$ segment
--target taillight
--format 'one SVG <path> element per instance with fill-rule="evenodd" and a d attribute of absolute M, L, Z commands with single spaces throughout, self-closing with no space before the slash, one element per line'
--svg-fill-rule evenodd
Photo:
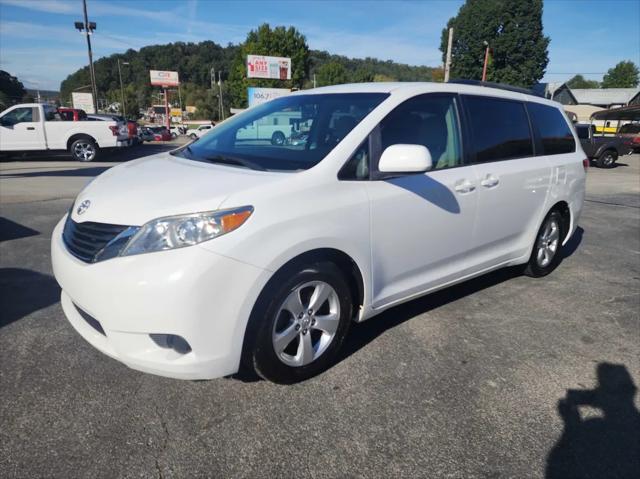
<path fill-rule="evenodd" d="M 115 126 L 109 126 L 109 127 L 112 132 L 113 136 L 117 136 L 118 134 L 119 127 L 117 125 Z"/>
<path fill-rule="evenodd" d="M 634 138 L 633 136 L 632 143 L 636 144 L 640 144 L 640 136 L 635 136 Z"/>
<path fill-rule="evenodd" d="M 584 170 L 587 172 L 590 165 L 590 160 L 587 158 L 586 158 L 582 160 Z"/>

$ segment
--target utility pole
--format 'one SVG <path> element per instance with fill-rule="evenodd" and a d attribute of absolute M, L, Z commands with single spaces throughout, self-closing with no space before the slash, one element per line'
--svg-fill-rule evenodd
<path fill-rule="evenodd" d="M 483 70 L 482 77 L 482 82 L 486 81 L 487 65 L 488 65 L 489 53 L 490 50 L 488 42 L 484 41 L 484 45 L 486 46 L 485 53 Z"/>
<path fill-rule="evenodd" d="M 316 75 L 314 72 L 313 77 L 313 88 L 316 88 Z"/>
<path fill-rule="evenodd" d="M 444 82 L 449 82 L 450 76 L 452 49 L 453 35 L 454 29 L 450 27 L 448 34 L 448 44 L 447 48 L 445 65 L 444 78 Z"/>
<path fill-rule="evenodd" d="M 119 77 L 121 90 L 121 97 L 122 113 L 125 118 L 126 118 L 126 106 L 124 94 L 123 84 L 121 72 L 121 65 L 119 57 L 117 60 Z M 129 65 L 129 63 L 127 62 L 122 62 L 122 65 Z"/>
<path fill-rule="evenodd" d="M 224 110 L 222 94 L 223 94 L 222 85 L 222 73 L 220 70 L 218 73 L 219 80 L 218 84 L 219 88 L 219 107 L 220 113 L 219 118 L 224 121 Z"/>
<path fill-rule="evenodd" d="M 93 105 L 96 114 L 98 112 L 97 89 L 96 77 L 93 62 L 90 36 L 96 28 L 96 22 L 89 22 L 88 17 L 86 0 L 83 0 L 83 4 L 84 22 L 75 22 L 75 28 L 81 32 L 84 31 L 86 37 L 88 50 L 89 62 L 89 67 L 92 90 L 93 98 Z"/>

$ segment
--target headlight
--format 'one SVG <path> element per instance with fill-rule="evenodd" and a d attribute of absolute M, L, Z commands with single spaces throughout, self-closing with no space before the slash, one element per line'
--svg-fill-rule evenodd
<path fill-rule="evenodd" d="M 119 255 L 125 256 L 172 249 L 195 245 L 222 235 L 234 230 L 243 224 L 253 212 L 252 205 L 238 208 L 160 218 L 151 221 L 142 226 Z"/>

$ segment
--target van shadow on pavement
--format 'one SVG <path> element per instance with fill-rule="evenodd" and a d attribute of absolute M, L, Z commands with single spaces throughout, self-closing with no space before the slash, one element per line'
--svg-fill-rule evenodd
<path fill-rule="evenodd" d="M 47 307 L 59 301 L 60 297 L 60 288 L 52 276 L 27 269 L 17 268 L 0 268 L 0 329 L 34 312 Z"/>
<path fill-rule="evenodd" d="M 567 390 L 566 396 L 558 401 L 558 413 L 564 424 L 563 433 L 549 454 L 546 467 L 546 479 L 597 479 L 601 478 L 616 479 L 630 479 L 640 477 L 640 413 L 633 404 L 637 389 L 627 368 L 622 364 L 598 363 L 596 370 L 598 385 L 592 390 Z M 600 417 L 581 418 L 580 408 L 585 406 L 599 410 Z"/>

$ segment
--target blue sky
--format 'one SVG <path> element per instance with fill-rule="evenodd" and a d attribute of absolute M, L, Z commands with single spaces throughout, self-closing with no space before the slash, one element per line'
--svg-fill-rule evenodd
<path fill-rule="evenodd" d="M 242 42 L 249 30 L 264 22 L 274 25 L 293 25 L 306 35 L 310 48 L 353 57 L 369 56 L 417 65 L 437 66 L 441 64 L 441 55 L 438 49 L 441 31 L 449 17 L 455 15 L 463 0 L 413 1 L 274 1 L 154 0 L 148 1 L 88 0 L 89 19 L 98 23 L 97 32 L 92 38 L 95 58 L 147 45 L 181 41 L 200 41 L 209 39 L 221 44 Z M 543 21 L 545 33 L 551 37 L 550 60 L 545 81 L 567 80 L 577 72 L 598 80 L 606 70 L 621 60 L 631 60 L 640 65 L 640 0 L 545 0 Z M 81 0 L 0 0 L 0 68 L 18 76 L 28 88 L 58 89 L 61 79 L 87 63 L 85 38 L 74 30 L 73 22 L 83 19 Z"/>

